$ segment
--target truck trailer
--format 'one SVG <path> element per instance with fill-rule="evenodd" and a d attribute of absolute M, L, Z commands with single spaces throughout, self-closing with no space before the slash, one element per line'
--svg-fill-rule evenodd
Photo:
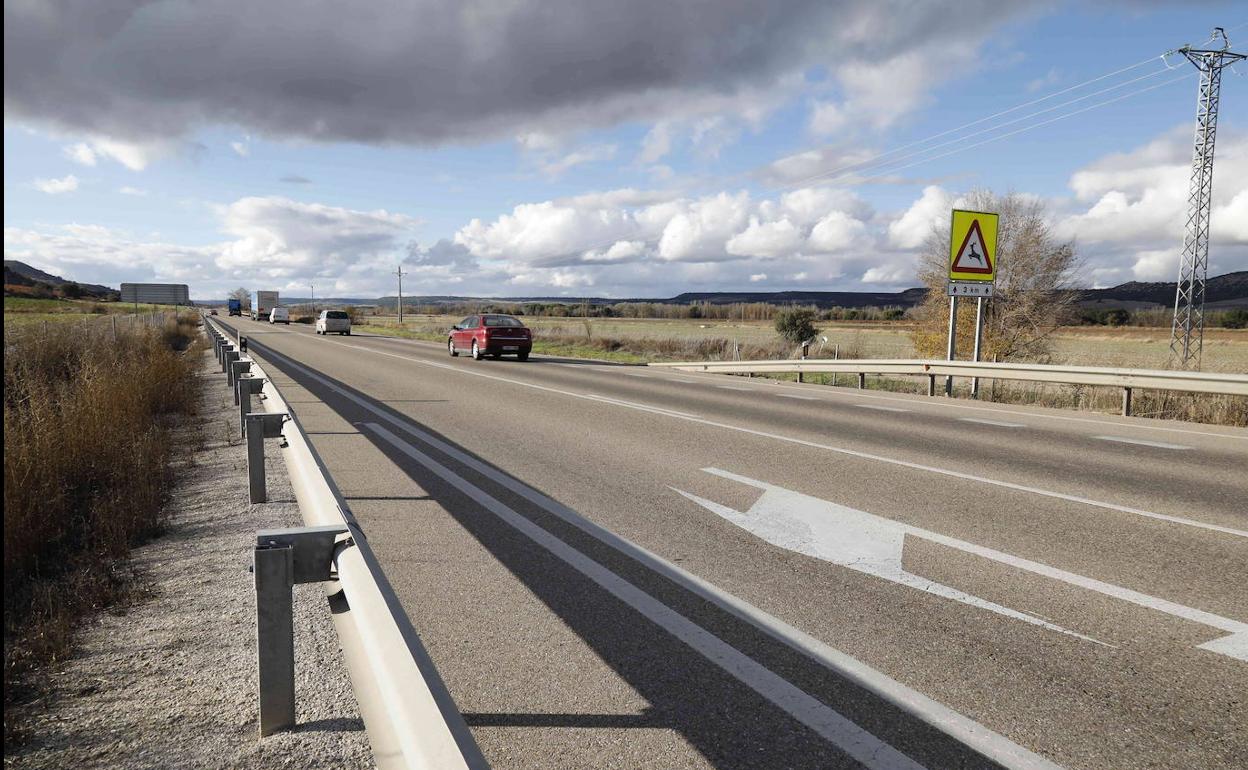
<path fill-rule="evenodd" d="M 256 291 L 251 293 L 250 304 L 250 315 L 253 320 L 267 320 L 271 310 L 278 305 L 278 291 Z"/>
<path fill-rule="evenodd" d="M 228 307 L 228 316 L 242 316 L 242 303 L 240 299 L 236 298 L 229 298 L 227 303 Z"/>

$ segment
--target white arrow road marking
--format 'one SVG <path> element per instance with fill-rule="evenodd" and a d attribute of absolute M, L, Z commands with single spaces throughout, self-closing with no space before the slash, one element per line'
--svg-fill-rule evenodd
<path fill-rule="evenodd" d="M 482 507 L 689 647 L 868 768 L 875 770 L 923 770 L 924 766 L 754 660 L 644 591 L 544 529 L 379 424 L 370 422 L 362 425 L 460 491 Z"/>
<path fill-rule="evenodd" d="M 678 489 L 672 490 L 776 546 L 829 561 L 861 572 L 1103 645 L 1105 643 L 1042 620 L 905 571 L 901 564 L 905 535 L 910 535 L 1158 611 L 1230 633 L 1197 647 L 1248 662 L 1248 624 L 950 537 L 715 468 L 703 468 L 705 472 L 761 489 L 764 494 L 744 513 Z"/>

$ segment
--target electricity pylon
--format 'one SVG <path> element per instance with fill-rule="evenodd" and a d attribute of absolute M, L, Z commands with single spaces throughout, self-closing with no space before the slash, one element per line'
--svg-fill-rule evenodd
<path fill-rule="evenodd" d="M 1188 212 L 1172 326 L 1171 363 L 1181 368 L 1199 368 L 1203 343 L 1204 310 L 1214 153 L 1222 71 L 1224 67 L 1244 59 L 1245 55 L 1229 51 L 1230 44 L 1224 30 L 1216 27 L 1212 39 L 1222 38 L 1222 49 L 1195 49 L 1188 45 L 1178 49 L 1200 72 L 1192 170 L 1188 202 Z"/>

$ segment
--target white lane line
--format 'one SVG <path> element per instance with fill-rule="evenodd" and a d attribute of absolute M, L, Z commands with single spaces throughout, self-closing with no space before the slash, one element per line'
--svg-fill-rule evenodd
<path fill-rule="evenodd" d="M 777 393 L 773 395 L 779 397 L 793 399 L 812 401 L 820 400 L 817 397 L 794 394 Z"/>
<path fill-rule="evenodd" d="M 952 403 L 947 399 L 942 399 L 938 405 L 940 409 L 950 408 L 1043 419 L 1057 420 L 1132 429 L 1169 432 L 1243 441 L 1248 441 L 1248 433 L 1241 435 L 1187 429 L 1148 424 L 1132 424 L 1092 418 L 997 408 L 966 404 Z M 937 406 L 933 404 L 892 396 L 869 394 L 843 388 L 830 387 L 827 394 L 844 397 L 872 399 L 912 404 L 925 408 Z M 440 343 L 376 334 L 370 334 L 370 338 L 385 342 L 415 345 L 421 347 L 443 348 Z M 779 387 L 796 387 L 777 381 Z"/>
<path fill-rule="evenodd" d="M 743 386 L 725 385 L 718 385 L 717 388 L 727 390 L 743 392 L 752 392 L 754 389 L 750 387 Z"/>
<path fill-rule="evenodd" d="M 379 408 L 362 398 L 337 386 L 319 374 L 295 362 L 287 356 L 282 356 L 290 366 L 328 389 L 510 491 L 640 563 L 800 653 L 808 657 L 1001 765 L 1012 770 L 1059 770 L 1058 766 L 929 697 L 908 687 L 818 639 L 706 581 L 656 554 L 600 526 L 560 503 L 440 439 Z"/>
<path fill-rule="evenodd" d="M 948 399 L 942 399 L 937 403 L 889 396 L 870 394 L 848 388 L 829 387 L 826 394 L 849 398 L 859 398 L 906 403 L 923 408 L 944 409 L 959 409 L 1031 418 L 1047 419 L 1107 426 L 1122 429 L 1160 431 L 1244 441 L 1248 441 L 1248 433 L 1241 435 L 1195 430 L 1146 424 L 1134 424 L 1074 416 L 1054 414 L 1038 411 L 1032 412 L 955 403 Z M 796 386 L 777 382 L 777 387 L 795 388 Z"/>
<path fill-rule="evenodd" d="M 480 489 L 377 423 L 364 423 L 365 427 L 451 485 L 503 521 L 714 664 L 868 768 L 901 768 L 921 770 L 921 765 L 733 647 Z"/>
<path fill-rule="evenodd" d="M 645 407 L 646 405 L 602 395 L 592 394 L 583 394 L 581 397 L 610 404 L 632 408 Z M 666 408 L 659 407 L 655 408 L 664 415 L 682 418 L 688 418 L 697 419 L 696 415 Z"/>
<path fill-rule="evenodd" d="M 656 407 L 628 402 L 606 402 L 620 406 L 654 413 L 722 429 L 864 459 L 1033 494 L 1132 515 L 1248 538 L 1248 531 L 1205 522 L 1092 499 L 1080 496 L 903 460 L 745 427 L 703 418 L 678 414 Z M 571 397 L 603 401 L 599 397 L 474 371 L 469 368 L 419 359 L 341 342 L 326 341 L 333 344 L 446 370 Z"/>
<path fill-rule="evenodd" d="M 626 376 L 636 377 L 643 378 L 649 378 L 652 376 L 647 374 L 636 372 L 621 372 Z"/>
<path fill-rule="evenodd" d="M 1098 435 L 1091 438 L 1106 441 L 1138 445 L 1164 449 L 1179 450 L 1187 450 L 1192 448 L 1188 446 L 1123 437 L 1106 435 Z"/>
<path fill-rule="evenodd" d="M 881 411 L 898 412 L 909 412 L 913 410 L 904 408 L 885 406 L 881 405 L 861 404 L 855 404 L 856 407 Z"/>
<path fill-rule="evenodd" d="M 1015 423 L 979 418 L 966 417 L 957 419 L 961 420 L 959 421 L 1000 427 L 1015 428 L 1027 427 L 1023 424 Z"/>

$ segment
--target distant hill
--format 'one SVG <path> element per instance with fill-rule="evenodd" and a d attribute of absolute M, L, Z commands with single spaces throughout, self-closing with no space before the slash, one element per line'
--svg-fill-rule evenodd
<path fill-rule="evenodd" d="M 77 283 L 77 282 L 47 273 L 17 260 L 4 260 L 4 285 L 33 286 L 38 283 L 42 283 L 55 287 L 59 287 L 67 283 Z M 84 295 L 96 297 L 108 297 L 118 294 L 118 290 L 102 285 L 78 283 Z"/>
<path fill-rule="evenodd" d="M 924 288 L 911 288 L 897 292 L 833 292 L 811 291 L 755 292 L 687 292 L 666 298 L 626 298 L 547 296 L 479 297 L 450 295 L 404 295 L 405 306 L 426 305 L 454 305 L 474 303 L 523 303 L 608 305 L 619 303 L 692 304 L 703 303 L 718 305 L 738 303 L 753 303 L 813 305 L 822 309 L 835 308 L 891 307 L 910 308 L 922 302 L 928 291 Z M 1132 281 L 1108 288 L 1080 290 L 1079 305 L 1085 307 L 1137 309 L 1173 306 L 1176 289 L 1175 282 L 1140 282 Z M 1207 308 L 1214 309 L 1248 308 L 1248 271 L 1240 271 L 1210 278 L 1206 282 Z M 397 297 L 390 295 L 377 298 L 315 298 L 316 305 L 374 305 L 395 307 Z M 281 296 L 283 305 L 308 304 L 312 301 L 305 297 Z M 199 304 L 226 304 L 224 299 L 217 301 L 198 300 Z M 6 260 L 6 284 L 9 264 Z"/>
<path fill-rule="evenodd" d="M 1079 305 L 1091 307 L 1136 309 L 1158 306 L 1174 306 L 1177 282 L 1141 282 L 1131 281 L 1111 288 L 1083 290 Z M 1238 271 L 1206 279 L 1206 307 L 1221 309 L 1248 308 L 1248 271 Z"/>
<path fill-rule="evenodd" d="M 741 303 L 755 303 L 813 305 L 822 309 L 833 308 L 894 307 L 909 308 L 922 302 L 928 291 L 924 288 L 912 288 L 897 292 L 832 292 L 810 291 L 754 292 L 687 292 L 668 298 L 538 297 L 475 297 L 442 295 L 404 296 L 405 304 L 446 305 L 476 302 L 589 304 L 593 305 L 646 302 L 660 304 L 683 304 L 706 303 L 714 305 Z M 1120 307 L 1130 309 L 1173 305 L 1176 289 L 1175 282 L 1140 282 L 1132 281 L 1108 288 L 1080 290 L 1079 305 L 1106 308 Z M 1209 278 L 1206 283 L 1206 302 L 1208 307 L 1217 309 L 1248 308 L 1248 271 L 1239 271 Z M 368 301 L 373 304 L 394 306 L 397 298 L 392 295 Z M 348 304 L 361 302 L 354 300 L 344 300 Z"/>

